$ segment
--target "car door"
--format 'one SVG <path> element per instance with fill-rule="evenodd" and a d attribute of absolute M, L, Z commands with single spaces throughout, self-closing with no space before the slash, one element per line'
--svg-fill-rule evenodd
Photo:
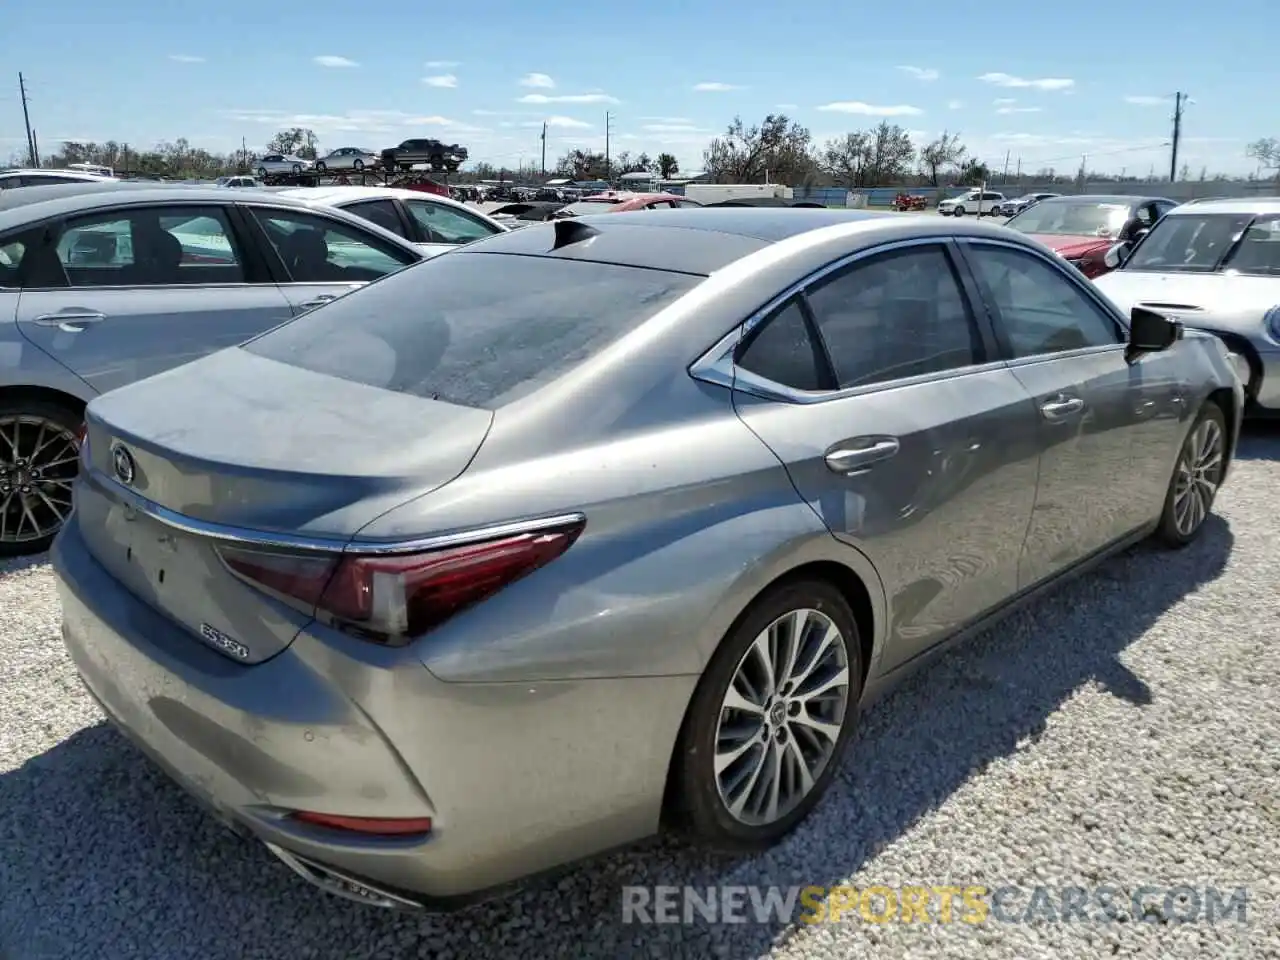
<path fill-rule="evenodd" d="M 300 313 L 321 305 L 418 260 L 417 256 L 378 237 L 320 212 L 246 204 L 245 209 L 261 231 L 264 244 L 274 256 L 272 267 L 280 278 L 280 287 L 295 312 Z"/>
<path fill-rule="evenodd" d="M 747 335 L 736 354 L 735 401 L 740 416 L 786 465 L 797 490 L 839 539 L 865 553 L 878 571 L 891 604 L 884 668 L 888 669 L 912 658 L 1017 592 L 1019 555 L 1035 497 L 1038 452 L 1035 409 L 1026 391 L 997 356 L 995 342 L 973 309 L 946 241 L 900 243 L 840 264 L 773 309 Z"/>
<path fill-rule="evenodd" d="M 28 340 L 64 364 L 97 391 L 104 392 L 163 371 L 250 338 L 292 317 L 288 301 L 247 251 L 243 237 L 234 229 L 228 206 L 165 204 L 106 208 L 52 224 L 39 251 L 29 251 L 17 313 L 18 327 Z M 29 263 L 40 268 L 26 271 Z"/>
<path fill-rule="evenodd" d="M 1089 284 L 1049 257 L 1022 246 L 969 238 L 959 244 L 982 292 L 1011 371 L 1034 398 L 1040 420 L 1041 450 L 1038 490 L 1021 565 L 1020 584 L 1025 587 L 1052 576 L 1157 517 L 1177 449 L 1188 386 L 1170 353 L 1145 354 L 1131 363 L 1126 358 L 1127 332 L 1119 315 Z"/>
<path fill-rule="evenodd" d="M 458 208 L 426 199 L 410 198 L 402 201 L 418 233 L 414 241 L 427 252 L 437 253 L 446 251 L 460 245 L 491 236 L 501 231 L 486 221 Z"/>

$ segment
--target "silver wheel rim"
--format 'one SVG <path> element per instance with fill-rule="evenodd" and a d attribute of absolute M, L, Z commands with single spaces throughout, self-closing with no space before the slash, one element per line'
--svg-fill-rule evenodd
<path fill-rule="evenodd" d="M 1174 525 L 1180 535 L 1189 536 L 1202 524 L 1209 512 L 1222 476 L 1223 454 L 1223 437 L 1221 428 L 1214 419 L 1206 419 L 1196 427 L 1186 441 L 1176 469 L 1174 500 Z"/>
<path fill-rule="evenodd" d="M 72 510 L 72 484 L 78 472 L 78 442 L 74 432 L 59 424 L 36 415 L 7 415 L 0 418 L 0 542 L 14 544 L 35 542 L 57 532 Z"/>
<path fill-rule="evenodd" d="M 850 680 L 847 641 L 830 617 L 809 607 L 781 616 L 756 636 L 738 663 L 723 698 L 715 736 L 714 769 L 720 800 L 737 821 L 752 826 L 769 825 L 788 815 L 808 795 L 833 756 L 842 729 L 849 700 Z"/>

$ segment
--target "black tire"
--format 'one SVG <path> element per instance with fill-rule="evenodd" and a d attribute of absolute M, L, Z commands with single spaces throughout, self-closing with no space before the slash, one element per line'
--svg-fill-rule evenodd
<path fill-rule="evenodd" d="M 315 164 L 315 172 L 322 174 L 327 171 L 327 166 L 324 161 L 317 160 Z"/>
<path fill-rule="evenodd" d="M 83 422 L 82 412 L 58 403 L 38 400 L 13 400 L 0 403 L 0 424 L 7 418 L 16 416 L 40 418 L 55 427 L 75 435 Z M 48 549 L 60 528 L 54 528 L 45 535 L 38 538 L 26 540 L 0 539 L 0 557 L 13 557 L 37 554 Z M 74 477 L 78 469 L 77 464 L 58 464 L 56 476 L 61 480 Z M 0 457 L 0 478 L 8 475 L 10 451 L 6 444 L 4 457 Z M 9 506 L 0 508 L 8 510 L 21 509 L 19 500 L 15 496 Z M 14 515 L 6 518 L 5 530 L 14 530 Z M 0 504 L 4 503 L 6 490 L 0 493 Z M 0 479 L 0 491 L 4 482 Z"/>
<path fill-rule="evenodd" d="M 295 176 L 302 174 L 302 165 L 298 164 L 292 164 L 292 171 Z"/>
<path fill-rule="evenodd" d="M 1211 511 L 1219 488 L 1225 463 L 1227 435 L 1225 414 L 1216 403 L 1206 402 L 1197 415 L 1183 440 L 1168 488 L 1158 527 L 1153 536 L 1157 543 L 1172 549 L 1184 548 L 1198 538 Z M 1203 515 L 1191 528 L 1179 523 L 1178 496 L 1183 475 L 1189 462 L 1196 458 L 1197 438 L 1202 427 L 1208 421 L 1217 429 L 1219 459 L 1213 488 L 1203 503 Z"/>
<path fill-rule="evenodd" d="M 756 599 L 723 640 L 700 680 L 686 716 L 673 766 L 669 808 L 670 827 L 698 846 L 733 853 L 749 853 L 769 848 L 791 832 L 822 798 L 838 768 L 845 748 L 856 727 L 862 688 L 861 644 L 855 620 L 845 597 L 828 582 L 814 578 L 780 583 Z M 831 619 L 844 637 L 849 679 L 845 710 L 835 748 L 807 794 L 790 811 L 770 824 L 753 825 L 742 822 L 731 813 L 722 800 L 714 769 L 716 741 L 724 697 L 742 659 L 757 636 L 771 624 L 789 612 L 808 608 L 816 610 Z"/>
<path fill-rule="evenodd" d="M 353 170 L 356 172 L 363 172 L 365 164 L 362 159 L 357 158 L 353 162 Z"/>

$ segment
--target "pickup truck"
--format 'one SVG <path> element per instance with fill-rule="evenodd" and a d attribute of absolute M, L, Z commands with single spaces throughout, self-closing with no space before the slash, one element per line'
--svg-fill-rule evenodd
<path fill-rule="evenodd" d="M 434 170 L 444 169 L 455 172 L 462 163 L 468 159 L 468 149 L 457 144 L 445 144 L 438 140 L 430 139 L 411 139 L 402 142 L 399 146 L 383 150 L 381 154 L 382 165 L 385 170 L 407 170 L 422 163 Z"/>

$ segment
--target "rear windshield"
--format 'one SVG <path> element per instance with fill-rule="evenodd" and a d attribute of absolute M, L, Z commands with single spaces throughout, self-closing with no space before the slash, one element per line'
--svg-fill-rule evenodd
<path fill-rule="evenodd" d="M 1135 249 L 1124 265 L 1124 270 L 1162 272 L 1194 272 L 1235 271 L 1245 274 L 1265 276 L 1280 276 L 1280 217 L 1245 214 L 1197 214 L 1189 212 L 1165 216 Z"/>
<path fill-rule="evenodd" d="M 246 345 L 249 352 L 303 369 L 385 389 L 466 406 L 495 408 L 546 384 L 612 343 L 698 284 L 702 277 L 608 264 L 547 257 L 452 252 L 399 271 L 271 331 Z"/>

